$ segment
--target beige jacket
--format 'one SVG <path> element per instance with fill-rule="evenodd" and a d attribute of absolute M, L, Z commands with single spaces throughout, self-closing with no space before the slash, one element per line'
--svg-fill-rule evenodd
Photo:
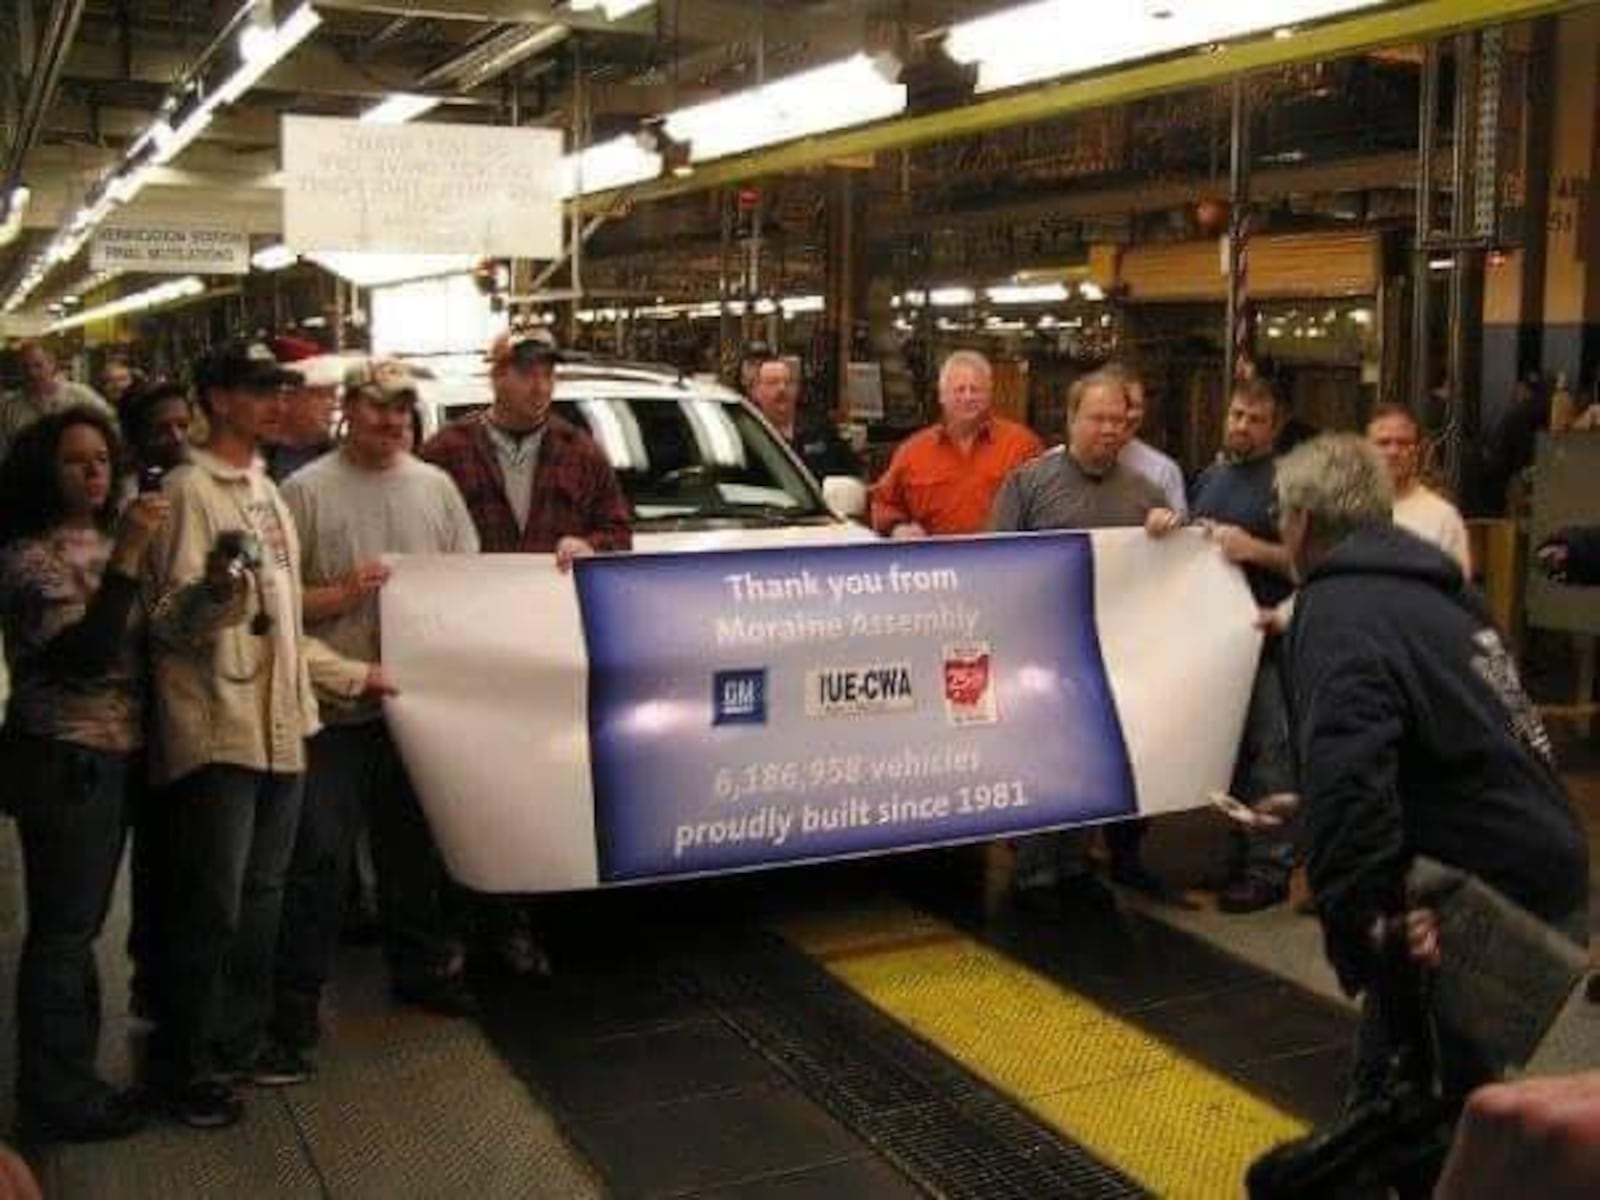
<path fill-rule="evenodd" d="M 154 705 L 149 741 L 152 777 L 157 784 L 175 781 L 205 765 L 224 764 L 291 774 L 305 769 L 305 739 L 320 728 L 313 684 L 332 695 L 349 699 L 362 692 L 368 665 L 346 659 L 304 634 L 301 621 L 300 551 L 294 524 L 275 487 L 260 468 L 239 469 L 204 451 L 194 451 L 189 464 L 170 473 L 163 488 L 172 508 L 146 559 L 145 590 L 150 626 Z M 220 599 L 203 582 L 206 561 L 219 533 L 235 529 L 255 534 L 264 550 L 258 585 Z M 263 612 L 271 621 L 264 631 L 254 619 Z"/>

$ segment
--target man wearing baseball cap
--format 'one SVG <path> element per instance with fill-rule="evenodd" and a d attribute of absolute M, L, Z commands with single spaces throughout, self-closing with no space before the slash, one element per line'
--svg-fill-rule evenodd
<path fill-rule="evenodd" d="M 243 1107 L 225 1078 L 244 1075 L 262 1083 L 292 1083 L 264 1057 L 267 1008 L 284 880 L 300 814 L 306 739 L 319 729 L 313 685 L 348 699 L 389 690 L 381 668 L 342 658 L 302 633 L 299 542 L 288 510 L 261 466 L 257 450 L 281 427 L 287 391 L 300 377 L 281 366 L 264 342 L 241 340 L 221 344 L 200 358 L 194 373 L 199 400 L 209 420 L 209 439 L 163 482 L 171 513 L 151 546 L 145 582 L 153 676 L 152 780 L 170 788 L 171 919 L 162 965 L 160 1022 L 151 1046 L 152 1083 L 180 1121 L 201 1129 L 236 1123 Z"/>
<path fill-rule="evenodd" d="M 555 368 L 562 355 L 547 332 L 534 331 L 498 337 L 489 349 L 494 400 L 491 409 L 453 421 L 426 443 L 420 456 L 443 469 L 455 481 L 472 516 L 483 552 L 553 554 L 560 569 L 569 570 L 575 558 L 631 547 L 630 509 L 611 465 L 587 433 L 551 413 Z M 529 928 L 524 904 L 485 898 L 478 906 L 486 934 L 503 967 L 516 975 L 548 974 L 548 959 Z"/>
<path fill-rule="evenodd" d="M 450 886 L 375 696 L 321 705 L 324 728 L 309 740 L 306 797 L 287 880 L 276 965 L 272 1030 L 277 1051 L 309 1072 L 307 1052 L 318 1040 L 318 1010 L 339 938 L 354 845 L 364 815 L 370 824 L 385 953 L 396 998 L 455 1016 L 472 1010 L 472 999 L 462 980 L 461 949 L 445 917 Z M 343 405 L 349 433 L 339 449 L 298 471 L 282 488 L 302 543 L 306 630 L 340 653 L 364 662 L 380 659 L 379 593 L 390 572 L 381 559 L 386 554 L 476 554 L 479 542 L 470 516 L 453 482 L 444 472 L 411 456 L 405 448 L 419 392 L 408 368 L 392 359 L 351 366 L 345 377 Z"/>
<path fill-rule="evenodd" d="M 497 337 L 489 352 L 494 400 L 490 410 L 453 421 L 425 444 L 421 456 L 444 470 L 457 483 L 475 522 L 484 552 L 553 553 L 564 570 L 573 559 L 606 550 L 625 550 L 632 546 L 628 504 L 608 460 L 586 433 L 551 413 L 555 366 L 562 357 L 552 338 L 542 330 Z"/>

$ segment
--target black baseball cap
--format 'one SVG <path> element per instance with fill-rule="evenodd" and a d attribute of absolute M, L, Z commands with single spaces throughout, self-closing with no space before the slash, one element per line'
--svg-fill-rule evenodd
<path fill-rule="evenodd" d="M 302 385 L 302 374 L 280 363 L 266 342 L 252 339 L 233 339 L 211 347 L 197 362 L 194 369 L 195 388 L 203 392 L 215 389 L 271 390 Z"/>
<path fill-rule="evenodd" d="M 488 361 L 497 366 L 510 365 L 524 368 L 540 364 L 552 365 L 564 361 L 565 357 L 551 334 L 542 328 L 498 336 L 491 345 L 486 357 Z"/>

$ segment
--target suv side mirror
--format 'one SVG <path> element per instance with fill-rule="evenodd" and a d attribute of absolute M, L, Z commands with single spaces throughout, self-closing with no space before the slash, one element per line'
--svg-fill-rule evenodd
<path fill-rule="evenodd" d="M 851 476 L 836 475 L 827 477 L 821 482 L 824 501 L 833 512 L 844 518 L 860 520 L 865 518 L 867 511 L 867 488 L 861 480 Z"/>

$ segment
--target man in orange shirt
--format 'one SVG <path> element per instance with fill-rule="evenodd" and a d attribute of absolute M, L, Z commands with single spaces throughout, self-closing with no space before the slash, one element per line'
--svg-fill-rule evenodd
<path fill-rule="evenodd" d="M 913 434 L 898 447 L 886 471 L 872 489 L 871 524 L 878 532 L 897 538 L 974 534 L 986 531 L 993 499 L 1010 471 L 1038 455 L 1044 445 L 1028 427 L 992 414 L 992 369 L 986 357 L 974 351 L 953 352 L 942 364 L 939 380 L 940 423 Z"/>

